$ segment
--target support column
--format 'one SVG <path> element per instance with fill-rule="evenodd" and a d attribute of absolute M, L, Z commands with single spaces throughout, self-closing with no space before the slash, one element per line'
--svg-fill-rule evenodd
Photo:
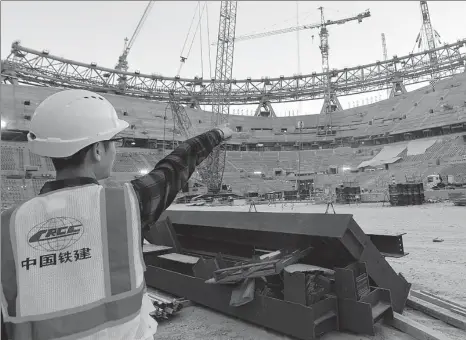
<path fill-rule="evenodd" d="M 255 116 L 258 117 L 258 116 L 265 117 L 276 117 L 276 115 L 270 101 L 267 97 L 263 97 L 260 102 L 255 112 Z M 262 109 L 265 109 L 265 111 L 262 111 Z"/>
<path fill-rule="evenodd" d="M 398 71 L 394 73 L 392 80 L 392 87 L 389 98 L 397 97 L 396 96 L 407 93 L 407 91 L 403 83 L 403 79 L 401 74 L 402 73 Z"/>

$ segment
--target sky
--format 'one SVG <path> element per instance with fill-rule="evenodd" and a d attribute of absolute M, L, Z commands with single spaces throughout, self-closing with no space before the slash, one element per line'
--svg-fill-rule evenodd
<path fill-rule="evenodd" d="M 394 55 L 403 56 L 413 51 L 422 21 L 419 1 L 238 1 L 236 36 L 320 22 L 320 12 L 317 8 L 323 6 L 326 20 L 335 20 L 356 15 L 370 8 L 371 16 L 360 23 L 354 21 L 341 25 L 329 26 L 329 64 L 331 69 L 356 66 L 383 60 L 381 33 L 385 34 L 389 59 Z M 23 46 L 39 50 L 48 49 L 50 54 L 87 63 L 95 62 L 101 66 L 114 67 L 123 49 L 125 37 L 131 37 L 147 5 L 148 1 L 1 1 L 1 59 L 7 58 L 13 41 L 20 40 Z M 207 79 L 214 75 L 216 47 L 208 44 L 217 41 L 220 1 L 200 1 L 200 7 L 206 6 L 200 21 L 199 29 L 193 39 L 199 19 L 198 1 L 156 1 L 143 26 L 128 56 L 129 69 L 148 74 L 157 73 L 166 76 L 176 76 L 180 67 L 180 56 L 188 57 L 179 74 L 187 78 L 202 76 Z M 235 43 L 233 74 L 236 79 L 285 76 L 322 72 L 318 30 L 303 30 L 295 32 Z M 440 34 L 442 42 L 453 42 L 466 37 L 466 1 L 428 1 L 433 28 Z M 322 100 L 297 103 L 273 104 L 277 116 L 320 113 Z M 341 105 L 345 108 L 387 98 L 387 91 L 340 97 Z M 256 106 L 235 107 L 229 113 L 252 112 Z M 194 15 L 194 24 L 190 27 Z"/>

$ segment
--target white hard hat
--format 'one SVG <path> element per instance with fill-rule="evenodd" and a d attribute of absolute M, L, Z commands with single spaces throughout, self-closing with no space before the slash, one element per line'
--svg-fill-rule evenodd
<path fill-rule="evenodd" d="M 85 147 L 97 142 L 110 139 L 129 126 L 128 122 L 119 119 L 115 110 L 111 103 L 99 94 L 84 90 L 66 90 L 54 94 L 45 99 L 36 109 L 31 119 L 30 130 L 27 136 L 30 151 L 38 155 L 55 158 L 62 158 L 71 156 Z"/>

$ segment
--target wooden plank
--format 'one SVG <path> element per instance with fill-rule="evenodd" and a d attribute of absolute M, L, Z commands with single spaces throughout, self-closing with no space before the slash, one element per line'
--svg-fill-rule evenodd
<path fill-rule="evenodd" d="M 462 309 L 458 309 L 454 307 L 450 310 L 464 317 L 466 317 L 466 312 Z"/>
<path fill-rule="evenodd" d="M 459 329 L 466 330 L 466 319 L 456 315 L 448 310 L 435 305 L 424 301 L 415 297 L 412 297 L 407 299 L 407 306 L 411 307 L 439 320 L 440 320 Z"/>
<path fill-rule="evenodd" d="M 176 253 L 169 253 L 171 254 L 160 255 L 159 258 L 163 258 L 165 259 L 183 263 L 190 264 L 196 264 L 199 260 L 199 258 L 182 254 Z"/>
<path fill-rule="evenodd" d="M 420 293 L 434 297 L 437 299 L 441 300 L 456 307 L 456 308 L 466 310 L 466 306 L 464 306 L 453 301 L 445 299 L 445 298 L 438 296 L 426 291 L 421 290 Z"/>
<path fill-rule="evenodd" d="M 149 244 L 144 244 L 143 247 L 143 252 L 144 254 L 153 252 L 157 252 L 157 253 L 170 250 L 172 249 L 171 247 L 159 245 Z"/>
<path fill-rule="evenodd" d="M 466 309 L 457 306 L 436 297 L 431 294 L 428 295 L 422 292 L 412 291 L 410 293 L 413 297 L 424 300 L 425 301 L 438 306 L 454 312 L 460 315 L 465 316 L 466 316 Z"/>
<path fill-rule="evenodd" d="M 394 312 L 394 318 L 385 320 L 385 323 L 413 337 L 418 340 L 453 340 L 445 335 L 437 331 L 427 327 L 407 317 L 400 314 Z"/>

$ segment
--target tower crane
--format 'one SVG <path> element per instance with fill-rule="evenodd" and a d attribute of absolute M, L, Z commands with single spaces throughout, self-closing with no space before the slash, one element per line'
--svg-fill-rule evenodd
<path fill-rule="evenodd" d="M 214 93 L 218 99 L 216 103 L 212 108 L 212 125 L 217 126 L 227 122 L 229 114 L 229 95 L 231 91 L 231 83 L 226 81 L 232 79 L 233 59 L 236 23 L 237 1 L 228 1 L 221 1 L 216 60 L 215 73 Z M 220 145 L 214 149 L 210 155 L 200 166 L 199 173 L 203 181 L 207 186 L 209 192 L 216 193 L 221 190 L 226 158 L 226 149 L 224 145 Z"/>
<path fill-rule="evenodd" d="M 322 70 L 325 75 L 325 81 L 327 85 L 327 90 L 324 96 L 324 102 L 322 107 L 321 112 L 327 114 L 337 111 L 341 111 L 342 107 L 331 85 L 331 76 L 329 72 L 329 48 L 328 39 L 329 35 L 328 33 L 327 26 L 331 25 L 336 24 L 340 25 L 357 19 L 358 23 L 362 22 L 363 18 L 370 17 L 370 11 L 368 10 L 355 16 L 338 20 L 333 21 L 329 20 L 325 21 L 323 7 L 319 7 L 321 14 L 321 23 L 319 26 L 320 30 L 319 34 L 320 38 L 320 47 L 322 59 Z"/>
<path fill-rule="evenodd" d="M 340 25 L 352 21 L 357 21 L 361 23 L 363 19 L 371 16 L 370 10 L 367 10 L 354 16 L 340 19 L 338 20 L 325 20 L 324 15 L 323 7 L 319 7 L 321 14 L 321 23 L 303 25 L 254 34 L 239 36 L 235 38 L 235 42 L 236 42 L 260 38 L 308 29 L 316 29 L 320 28 L 319 37 L 320 35 L 320 47 L 322 58 L 322 70 L 325 74 L 325 81 L 327 85 L 327 90 L 324 96 L 324 102 L 321 113 L 330 113 L 336 111 L 342 110 L 342 108 L 335 93 L 332 89 L 331 84 L 331 77 L 329 71 L 329 61 L 328 63 L 329 51 L 328 38 L 329 36 L 327 27 L 331 25 Z"/>
<path fill-rule="evenodd" d="M 124 48 L 122 53 L 118 59 L 118 63 L 115 67 L 116 70 L 125 71 L 125 73 L 128 69 L 128 65 L 127 58 L 130 51 L 147 17 L 155 2 L 156 1 L 149 1 L 139 22 L 130 40 L 127 38 L 124 39 Z"/>

